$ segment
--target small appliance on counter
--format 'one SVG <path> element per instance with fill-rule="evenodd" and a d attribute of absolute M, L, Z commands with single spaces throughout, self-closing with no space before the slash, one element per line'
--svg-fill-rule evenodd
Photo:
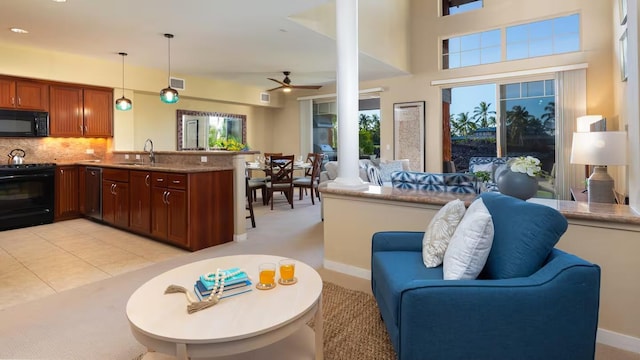
<path fill-rule="evenodd" d="M 26 155 L 26 152 L 21 149 L 17 148 L 12 150 L 11 150 L 9 154 L 7 155 L 9 159 L 8 162 L 9 165 L 19 165 L 24 163 L 24 159 Z"/>

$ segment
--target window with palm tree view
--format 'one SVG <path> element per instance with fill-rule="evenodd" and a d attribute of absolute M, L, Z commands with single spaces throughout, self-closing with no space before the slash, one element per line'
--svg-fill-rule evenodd
<path fill-rule="evenodd" d="M 491 84 L 443 89 L 444 109 L 449 108 L 448 119 L 448 129 L 443 129 L 445 134 L 450 133 L 450 142 L 445 141 L 444 162 L 452 161 L 457 172 L 466 172 L 469 168 L 470 157 L 502 157 L 533 156 L 540 159 L 543 171 L 551 174 L 555 159 L 555 96 L 554 79 L 534 81 L 499 84 Z M 449 160 L 446 154 L 450 154 Z"/>

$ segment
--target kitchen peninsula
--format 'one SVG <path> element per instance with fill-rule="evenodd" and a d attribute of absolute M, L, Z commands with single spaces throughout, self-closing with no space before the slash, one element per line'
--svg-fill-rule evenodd
<path fill-rule="evenodd" d="M 71 173 L 69 181 L 57 181 L 56 221 L 83 215 L 88 216 L 96 205 L 90 201 L 101 196 L 100 220 L 109 225 L 140 234 L 193 251 L 246 237 L 244 191 L 244 173 L 245 155 L 254 154 L 259 152 L 203 151 L 155 152 L 155 163 L 150 162 L 149 153 L 137 151 L 118 151 L 108 154 L 107 159 L 78 161 L 58 166 L 56 177 L 62 177 Z M 97 172 L 101 174 L 101 180 L 87 180 Z"/>

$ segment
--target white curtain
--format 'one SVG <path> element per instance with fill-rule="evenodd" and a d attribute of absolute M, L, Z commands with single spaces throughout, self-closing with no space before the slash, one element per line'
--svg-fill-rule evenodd
<path fill-rule="evenodd" d="M 304 100 L 299 100 L 299 113 L 300 145 L 299 154 L 306 158 L 307 153 L 313 152 L 313 132 L 312 128 L 313 120 L 313 99 L 306 99 Z"/>
<path fill-rule="evenodd" d="M 579 189 L 584 189 L 585 171 L 584 165 L 578 165 L 570 164 L 572 137 L 576 127 L 576 119 L 580 116 L 586 115 L 586 69 L 573 70 L 557 72 L 555 77 L 556 89 L 556 173 L 555 183 L 558 199 L 567 200 L 571 199 L 570 192 L 570 188 Z"/>

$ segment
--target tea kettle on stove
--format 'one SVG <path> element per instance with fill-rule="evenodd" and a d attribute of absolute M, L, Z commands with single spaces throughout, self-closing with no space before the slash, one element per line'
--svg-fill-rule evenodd
<path fill-rule="evenodd" d="M 23 164 L 26 154 L 24 150 L 17 148 L 18 149 L 13 149 L 7 156 L 9 157 L 8 164 Z"/>

